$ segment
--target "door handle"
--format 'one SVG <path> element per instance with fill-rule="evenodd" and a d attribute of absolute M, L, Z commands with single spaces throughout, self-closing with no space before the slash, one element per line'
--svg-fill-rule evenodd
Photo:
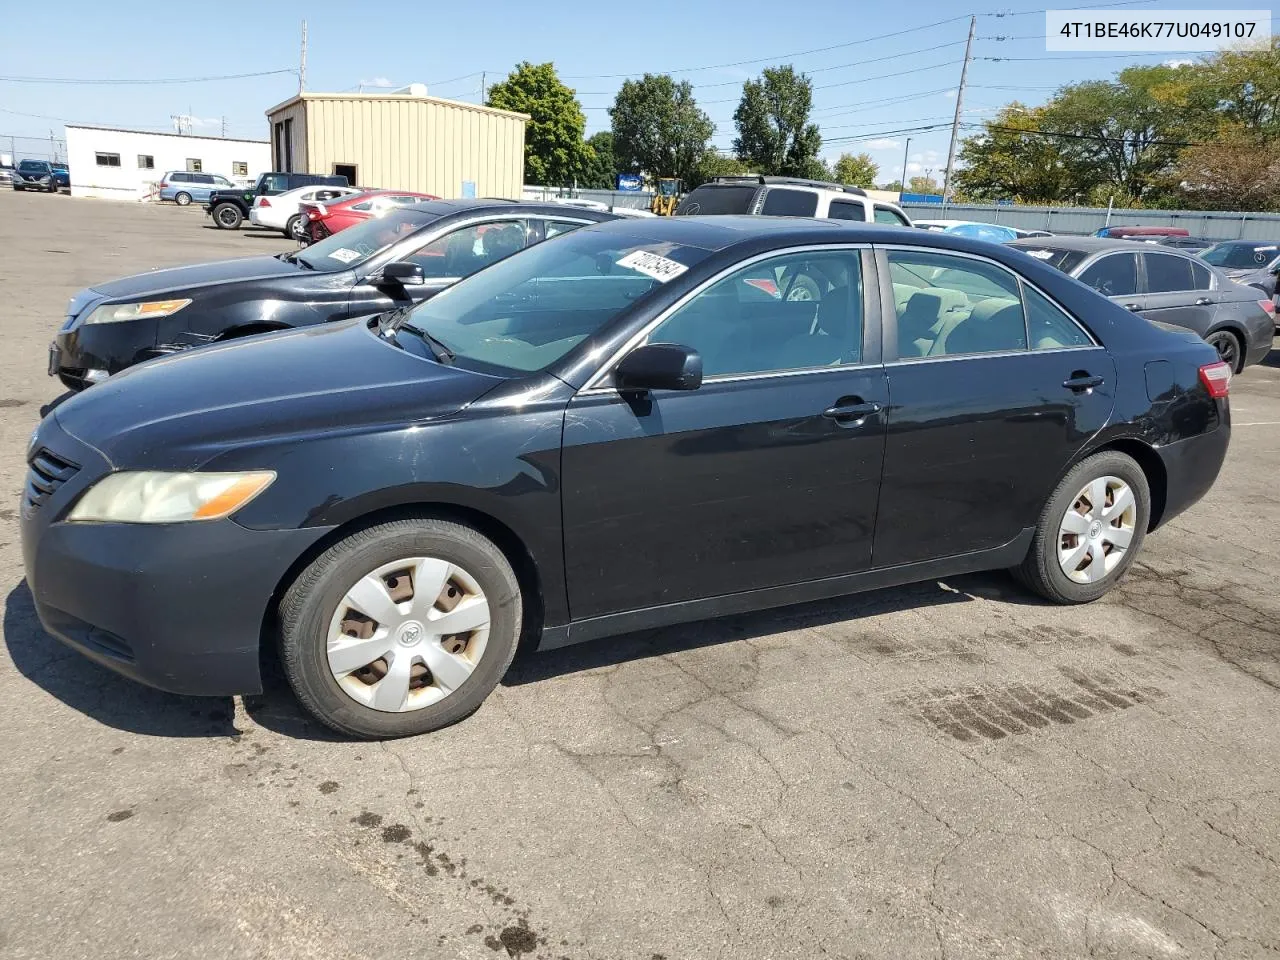
<path fill-rule="evenodd" d="M 1201 297 L 1195 301 L 1195 305 L 1202 306 L 1209 305 L 1213 303 L 1212 299 L 1207 297 Z"/>
<path fill-rule="evenodd" d="M 1136 303 L 1129 303 L 1124 305 L 1126 309 L 1135 312 L 1139 311 L 1142 307 Z"/>
<path fill-rule="evenodd" d="M 1101 385 L 1104 381 L 1103 376 L 1091 375 L 1083 371 L 1078 371 L 1069 378 L 1063 382 L 1063 387 L 1076 392 L 1087 391 Z"/>
<path fill-rule="evenodd" d="M 862 402 L 859 398 L 846 401 L 840 401 L 823 411 L 823 416 L 834 421 L 843 426 L 854 426 L 860 424 L 867 416 L 879 413 L 882 408 L 878 402 Z"/>

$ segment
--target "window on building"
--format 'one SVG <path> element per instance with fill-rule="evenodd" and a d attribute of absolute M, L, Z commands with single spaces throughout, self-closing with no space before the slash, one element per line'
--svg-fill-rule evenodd
<path fill-rule="evenodd" d="M 186 169 L 190 172 L 202 172 L 202 160 L 198 158 L 187 158 L 186 163 Z"/>
<path fill-rule="evenodd" d="M 248 176 L 248 166 L 247 162 L 239 161 L 233 161 L 231 165 L 233 176 Z"/>
<path fill-rule="evenodd" d="M 95 155 L 95 161 L 97 166 L 118 167 L 121 165 L 121 156 L 117 153 L 111 153 L 97 152 Z"/>
<path fill-rule="evenodd" d="M 154 157 L 151 155 L 137 155 L 137 165 L 139 169 L 154 169 Z"/>

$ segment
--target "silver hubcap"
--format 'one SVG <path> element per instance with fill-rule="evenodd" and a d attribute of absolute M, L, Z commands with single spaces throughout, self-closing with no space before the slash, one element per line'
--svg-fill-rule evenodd
<path fill-rule="evenodd" d="M 1060 526 L 1059 541 L 1059 561 L 1064 573 L 1075 582 L 1084 584 L 1095 583 L 1107 576 L 1120 564 L 1133 538 L 1137 516 L 1136 500 L 1132 490 L 1123 480 L 1113 476 L 1106 476 L 1092 480 L 1079 491 L 1064 516 Z"/>
<path fill-rule="evenodd" d="M 489 635 L 490 615 L 488 603 L 476 580 L 465 569 L 438 558 L 414 557 L 383 564 L 353 584 L 337 606 L 328 631 L 327 658 L 334 679 L 345 693 L 361 704 L 385 712 L 404 712 L 422 709 L 448 696 L 468 679 L 483 656 Z"/>

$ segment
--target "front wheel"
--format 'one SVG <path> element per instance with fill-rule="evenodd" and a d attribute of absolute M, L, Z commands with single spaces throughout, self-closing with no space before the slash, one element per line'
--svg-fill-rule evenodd
<path fill-rule="evenodd" d="M 1244 352 L 1240 338 L 1232 332 L 1227 330 L 1220 330 L 1212 333 L 1206 338 L 1206 342 L 1217 350 L 1220 360 L 1229 366 L 1233 374 L 1240 373 L 1243 367 L 1243 358 Z"/>
<path fill-rule="evenodd" d="M 508 560 L 493 543 L 470 527 L 435 519 L 405 519 L 381 524 L 355 533 L 334 544 L 307 567 L 287 591 L 280 605 L 281 657 L 285 673 L 300 703 L 317 719 L 346 735 L 374 739 L 422 734 L 454 723 L 476 710 L 505 673 L 515 653 L 521 626 L 521 589 Z"/>
<path fill-rule="evenodd" d="M 1108 592 L 1125 573 L 1141 547 L 1150 518 L 1150 490 L 1145 474 L 1131 457 L 1115 451 L 1105 451 L 1084 459 L 1069 471 L 1049 499 L 1041 515 L 1026 559 L 1013 572 L 1027 587 L 1054 603 L 1067 604 L 1091 602 Z"/>
<path fill-rule="evenodd" d="M 231 203 L 223 203 L 216 206 L 213 211 L 213 218 L 217 226 L 222 229 L 238 229 L 243 220 L 243 214 L 237 206 Z"/>
<path fill-rule="evenodd" d="M 184 191 L 176 193 L 173 201 L 179 206 L 187 206 L 192 202 L 192 198 L 190 194 Z"/>

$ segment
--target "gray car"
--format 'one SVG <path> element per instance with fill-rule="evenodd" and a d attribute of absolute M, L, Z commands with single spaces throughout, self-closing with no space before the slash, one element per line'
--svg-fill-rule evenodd
<path fill-rule="evenodd" d="M 1259 289 L 1234 282 L 1220 269 L 1179 250 L 1122 239 L 1063 236 L 1012 241 L 1010 245 L 1078 279 L 1124 307 L 1155 323 L 1192 329 L 1218 350 L 1219 356 L 1237 372 L 1262 360 L 1270 351 L 1275 330 L 1274 306 L 1270 298 L 1262 298 Z"/>
<path fill-rule="evenodd" d="M 1271 298 L 1274 304 L 1280 305 L 1277 287 L 1277 276 L 1280 271 L 1280 244 L 1274 241 L 1254 241 L 1238 240 L 1218 243 L 1197 254 L 1200 258 L 1216 267 L 1234 282 L 1257 288 Z"/>

